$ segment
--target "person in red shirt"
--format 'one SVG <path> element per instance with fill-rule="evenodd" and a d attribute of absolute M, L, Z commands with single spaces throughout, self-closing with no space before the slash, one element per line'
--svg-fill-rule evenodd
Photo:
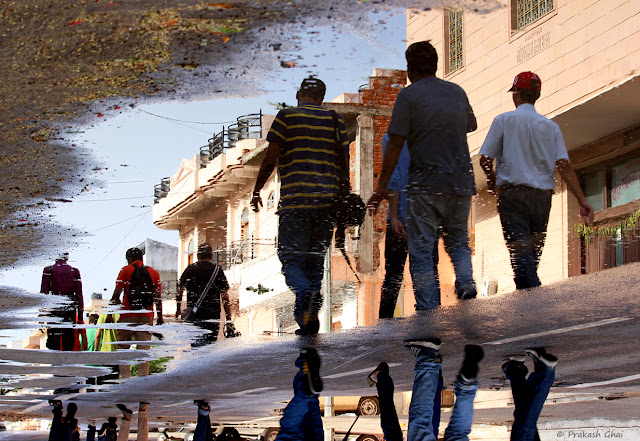
<path fill-rule="evenodd" d="M 116 334 L 117 341 L 151 341 L 152 333 L 148 331 L 136 331 L 135 327 L 141 325 L 153 325 L 153 304 L 144 310 L 136 310 L 131 307 L 129 296 L 131 278 L 136 266 L 140 267 L 144 266 L 142 250 L 135 247 L 127 250 L 126 257 L 128 264 L 120 270 L 111 300 L 112 305 L 122 304 L 119 322 L 128 326 L 127 329 L 117 329 Z M 145 266 L 155 287 L 155 305 L 157 316 L 156 324 L 160 326 L 163 322 L 161 296 L 161 283 L 159 273 L 151 267 Z M 145 376 L 149 374 L 149 362 L 144 362 L 138 366 L 138 376 Z M 127 378 L 131 376 L 129 365 L 119 365 L 121 378 Z M 129 343 L 117 344 L 118 349 L 127 349 L 131 347 Z M 148 350 L 149 345 L 137 345 L 137 349 Z M 121 303 L 120 296 L 124 291 L 124 295 Z"/>
<path fill-rule="evenodd" d="M 64 322 L 76 324 L 83 315 L 83 303 L 82 284 L 79 270 L 67 264 L 69 256 L 69 252 L 64 252 L 57 259 L 54 265 L 45 267 L 43 271 L 41 287 L 40 293 L 59 295 L 68 298 L 71 302 L 71 304 L 55 308 L 49 313 L 53 317 L 58 317 Z M 48 336 L 46 344 L 47 348 L 55 350 L 73 351 L 75 339 L 75 329 L 71 328 L 48 328 Z"/>

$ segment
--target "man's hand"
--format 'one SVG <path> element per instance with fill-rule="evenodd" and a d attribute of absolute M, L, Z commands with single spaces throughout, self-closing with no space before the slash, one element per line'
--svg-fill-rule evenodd
<path fill-rule="evenodd" d="M 589 224 L 593 221 L 594 215 L 594 210 L 593 208 L 586 199 L 580 204 L 580 214 L 585 222 L 585 223 Z"/>
<path fill-rule="evenodd" d="M 254 191 L 252 197 L 252 198 L 250 203 L 253 208 L 254 212 L 259 212 L 261 206 L 262 207 L 263 206 L 260 195 L 260 191 Z"/>
<path fill-rule="evenodd" d="M 367 208 L 371 211 L 369 212 L 375 213 L 380 203 L 385 199 L 387 199 L 387 192 L 379 189 L 376 189 L 369 199 L 367 203 Z"/>
<path fill-rule="evenodd" d="M 391 219 L 391 224 L 393 231 L 394 234 L 406 241 L 407 239 L 406 231 L 404 226 L 400 220 L 396 217 Z"/>

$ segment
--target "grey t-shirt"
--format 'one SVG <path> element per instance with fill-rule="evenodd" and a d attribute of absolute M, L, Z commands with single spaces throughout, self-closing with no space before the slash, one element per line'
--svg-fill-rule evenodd
<path fill-rule="evenodd" d="M 411 158 L 409 177 L 408 193 L 421 192 L 440 194 L 473 195 L 475 191 L 474 179 L 466 135 L 475 125 L 476 120 L 465 92 L 459 85 L 433 77 L 428 77 L 411 84 L 398 94 L 388 130 L 389 134 L 398 135 L 406 138 Z"/>

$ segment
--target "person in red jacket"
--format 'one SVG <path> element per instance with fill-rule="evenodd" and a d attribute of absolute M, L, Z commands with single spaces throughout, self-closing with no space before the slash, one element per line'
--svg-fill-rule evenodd
<path fill-rule="evenodd" d="M 45 267 L 43 271 L 41 287 L 40 293 L 58 295 L 68 298 L 72 303 L 55 308 L 49 313 L 53 317 L 60 318 L 62 322 L 75 324 L 82 318 L 84 307 L 81 278 L 79 270 L 71 266 L 67 263 L 69 256 L 69 252 L 64 252 L 57 259 L 54 265 Z M 67 351 L 74 351 L 75 331 L 73 328 L 49 328 L 46 345 L 48 349 Z"/>
<path fill-rule="evenodd" d="M 122 309 L 120 313 L 119 323 L 131 325 L 124 329 L 116 329 L 116 339 L 121 342 L 134 340 L 138 342 L 151 341 L 152 333 L 148 331 L 139 331 L 134 329 L 140 325 L 153 325 L 153 303 L 147 309 L 136 309 L 132 307 L 129 296 L 131 288 L 131 279 L 136 267 L 145 267 L 149 274 L 155 288 L 154 302 L 157 315 L 157 325 L 163 324 L 161 296 L 161 283 L 159 273 L 151 267 L 144 265 L 142 251 L 138 248 L 134 247 L 127 250 L 126 257 L 128 264 L 120 270 L 110 303 L 113 305 L 122 304 Z M 149 362 L 144 362 L 138 366 L 138 376 L 145 376 L 149 374 Z M 127 378 L 131 376 L 129 365 L 119 365 L 121 378 Z M 117 344 L 118 349 L 128 349 L 132 343 Z M 137 349 L 148 350 L 149 345 L 137 345 Z M 121 303 L 120 295 L 124 292 Z"/>

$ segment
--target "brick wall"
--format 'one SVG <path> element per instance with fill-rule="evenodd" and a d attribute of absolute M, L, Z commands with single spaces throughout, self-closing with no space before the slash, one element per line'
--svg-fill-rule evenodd
<path fill-rule="evenodd" d="M 386 70 L 384 76 L 370 76 L 369 81 L 368 88 L 361 91 L 361 100 L 363 105 L 368 106 L 373 106 L 381 108 L 392 109 L 398 93 L 401 88 L 396 86 L 400 85 L 403 86 L 407 84 L 406 71 L 396 70 Z M 390 121 L 390 117 L 380 116 L 373 117 L 374 131 L 374 136 L 373 140 L 374 144 L 374 188 L 377 183 L 381 172 L 383 159 L 382 142 L 383 137 L 387 130 Z M 378 244 L 384 237 L 386 226 L 387 202 L 383 201 L 374 218 L 374 244 Z M 379 246 L 374 246 L 374 268 L 378 267 L 380 263 L 380 250 Z"/>

